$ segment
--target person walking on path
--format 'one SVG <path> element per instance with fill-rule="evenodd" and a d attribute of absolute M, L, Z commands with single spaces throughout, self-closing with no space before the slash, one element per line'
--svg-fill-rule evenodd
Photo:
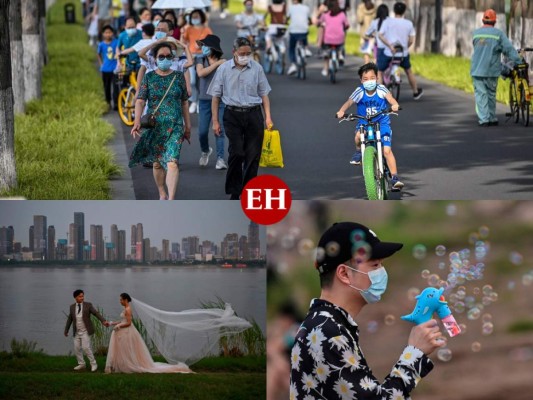
<path fill-rule="evenodd" d="M 207 91 L 212 97 L 212 105 L 213 127 L 215 134 L 220 134 L 221 128 L 219 121 L 219 105 L 221 101 L 225 104 L 223 123 L 226 135 L 229 141 L 229 154 L 225 188 L 226 194 L 230 194 L 230 199 L 238 200 L 243 188 L 249 180 L 257 176 L 264 134 L 265 121 L 268 129 L 272 129 L 273 123 L 270 112 L 270 101 L 268 95 L 271 89 L 261 65 L 251 59 L 252 49 L 251 42 L 245 38 L 236 38 L 233 44 L 233 58 L 227 61 L 219 67 Z M 261 104 L 263 106 L 264 118 L 262 111 Z"/>
<path fill-rule="evenodd" d="M 359 26 L 360 42 L 360 50 L 364 56 L 364 64 L 370 62 L 370 58 L 369 55 L 372 54 L 372 47 L 370 41 L 366 36 L 366 33 L 370 26 L 372 22 L 376 17 L 377 13 L 377 9 L 371 0 L 364 0 L 357 8 L 357 21 Z"/>
<path fill-rule="evenodd" d="M 496 12 L 492 9 L 487 9 L 482 17 L 483 27 L 476 29 L 473 33 L 473 38 L 474 52 L 471 61 L 471 68 L 470 72 L 473 80 L 476 106 L 476 110 L 479 126 L 485 127 L 498 125 L 498 120 L 496 116 L 496 92 L 498 80 L 501 69 L 501 55 L 503 54 L 516 64 L 522 63 L 520 57 L 505 34 L 500 30 L 494 27 L 496 20 Z"/>
<path fill-rule="evenodd" d="M 117 43 L 117 39 L 114 39 L 114 29 L 109 25 L 103 26 L 102 36 L 103 40 L 98 44 L 97 54 L 100 66 L 100 72 L 102 73 L 102 77 L 106 101 L 110 110 L 112 109 L 112 100 L 113 102 L 113 109 L 118 110 L 118 86 L 115 80 L 114 72 L 117 66 L 117 62 L 115 55 Z"/>
<path fill-rule="evenodd" d="M 145 75 L 140 86 L 135 106 L 135 120 L 131 133 L 133 137 L 140 136 L 140 140 L 135 144 L 130 159 L 129 166 L 132 167 L 138 164 L 152 163 L 154 178 L 159 192 L 160 200 L 174 200 L 179 176 L 178 164 L 183 140 L 190 141 L 191 125 L 187 101 L 188 97 L 183 73 L 170 69 L 174 57 L 171 44 L 167 42 L 158 45 L 153 50 L 157 63 L 158 69 Z M 147 128 L 141 133 L 141 115 L 146 103 L 148 101 L 148 114 L 152 114 L 156 119 L 155 127 Z M 165 189 L 165 183 L 168 190 L 168 195 Z"/>
<path fill-rule="evenodd" d="M 355 320 L 364 307 L 380 301 L 387 288 L 388 274 L 381 263 L 403 247 L 402 243 L 382 242 L 368 227 L 352 222 L 339 222 L 330 227 L 319 240 L 315 266 L 319 273 L 321 290 L 320 297 L 312 300 L 309 313 L 299 328 L 291 354 L 290 399 L 303 400 L 309 397 L 327 399 L 408 399 L 410 393 L 422 379 L 432 370 L 434 365 L 428 357 L 432 352 L 446 343 L 434 318 L 412 328 L 405 348 L 388 376 L 380 383 L 374 376 L 362 351 L 359 340 L 360 330 Z M 329 250 L 336 247 L 335 253 Z"/>
<path fill-rule="evenodd" d="M 203 56 L 196 56 L 196 71 L 199 78 L 199 124 L 198 128 L 199 132 L 199 139 L 202 153 L 198 164 L 202 167 L 208 166 L 209 158 L 213 150 L 209 145 L 209 137 L 208 137 L 212 116 L 212 96 L 207 93 L 208 88 L 215 75 L 216 71 L 226 60 L 221 58 L 223 53 L 220 46 L 220 40 L 218 36 L 212 35 L 208 35 L 197 44 L 201 47 Z M 225 134 L 223 125 L 222 123 L 220 132 L 215 134 L 217 159 L 215 167 L 218 170 L 227 169 L 227 165 L 224 159 Z M 224 102 L 219 102 L 219 121 L 223 121 L 224 109 Z"/>

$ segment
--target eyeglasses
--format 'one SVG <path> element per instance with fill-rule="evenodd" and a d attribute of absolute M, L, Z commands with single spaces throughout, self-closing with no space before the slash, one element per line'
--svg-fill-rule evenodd
<path fill-rule="evenodd" d="M 173 59 L 173 55 L 171 54 L 167 55 L 160 55 L 157 57 L 159 61 L 163 61 L 164 59 L 171 60 Z"/>

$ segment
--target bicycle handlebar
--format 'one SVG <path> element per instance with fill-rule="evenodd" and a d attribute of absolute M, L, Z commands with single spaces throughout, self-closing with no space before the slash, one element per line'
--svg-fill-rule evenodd
<path fill-rule="evenodd" d="M 339 121 L 339 123 L 346 121 L 353 121 L 357 119 L 363 119 L 369 122 L 379 116 L 384 115 L 382 114 L 390 115 L 390 114 L 394 115 L 398 115 L 397 113 L 390 108 L 387 108 L 375 114 L 368 116 L 363 116 L 356 114 L 348 114 L 343 116 Z M 398 110 L 402 110 L 401 106 Z M 337 114 L 335 114 L 335 118 L 337 118 Z"/>
<path fill-rule="evenodd" d="M 525 52 L 529 52 L 533 51 L 533 48 L 529 48 L 530 47 L 526 48 L 518 49 L 517 48 L 518 52 L 524 51 Z"/>

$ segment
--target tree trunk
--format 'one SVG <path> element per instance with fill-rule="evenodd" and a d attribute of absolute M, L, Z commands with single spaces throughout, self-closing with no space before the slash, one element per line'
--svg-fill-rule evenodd
<path fill-rule="evenodd" d="M 10 36 L 9 27 L 9 12 L 10 0 L 0 0 L 0 190 L 8 190 L 16 187 L 16 174 L 14 144 L 14 126 L 13 97 L 11 75 Z"/>
<path fill-rule="evenodd" d="M 416 14 L 419 17 L 414 22 L 416 31 L 415 50 L 417 52 L 430 52 L 432 48 L 432 41 L 436 40 L 435 35 L 436 7 L 434 0 L 420 0 Z"/>
<path fill-rule="evenodd" d="M 476 16 L 475 5 L 475 0 L 443 0 L 442 17 L 442 37 L 440 45 L 442 53 L 448 56 L 459 56 L 470 57 L 473 51 L 472 36 L 472 32 L 478 25 L 475 21 Z"/>
<path fill-rule="evenodd" d="M 46 0 L 38 0 L 39 13 L 40 19 L 40 33 L 42 53 L 42 61 L 43 65 L 48 64 L 48 51 L 47 47 L 46 28 Z"/>
<path fill-rule="evenodd" d="M 33 99 L 41 97 L 42 65 L 43 63 L 42 56 L 40 30 L 40 21 L 38 3 L 34 0 L 22 0 L 22 37 L 24 56 L 25 61 L 24 66 L 25 102 L 29 101 Z"/>
<path fill-rule="evenodd" d="M 9 19 L 9 27 L 11 51 L 11 60 L 12 80 L 14 103 L 14 113 L 24 113 L 25 109 L 24 94 L 23 52 L 22 35 L 21 2 L 21 0 L 10 0 Z"/>

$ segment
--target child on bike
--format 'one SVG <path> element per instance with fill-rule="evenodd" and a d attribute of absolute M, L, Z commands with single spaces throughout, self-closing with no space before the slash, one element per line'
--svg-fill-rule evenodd
<path fill-rule="evenodd" d="M 336 114 L 337 118 L 342 118 L 347 110 L 355 103 L 357 106 L 357 114 L 362 115 L 373 115 L 387 108 L 390 103 L 392 111 L 398 111 L 399 107 L 398 103 L 393 97 L 386 87 L 377 83 L 377 79 L 378 67 L 373 63 L 368 63 L 359 68 L 358 72 L 362 85 L 356 88 L 356 89 L 342 106 Z M 400 190 L 404 185 L 400 180 L 397 170 L 396 161 L 391 148 L 392 131 L 390 125 L 390 119 L 387 114 L 383 114 L 374 121 L 379 122 L 383 147 L 383 153 L 392 176 L 392 185 L 393 189 Z M 352 164 L 360 164 L 362 156 L 360 145 L 360 131 L 367 121 L 359 120 L 357 125 L 355 138 L 356 150 L 350 162 Z"/>

